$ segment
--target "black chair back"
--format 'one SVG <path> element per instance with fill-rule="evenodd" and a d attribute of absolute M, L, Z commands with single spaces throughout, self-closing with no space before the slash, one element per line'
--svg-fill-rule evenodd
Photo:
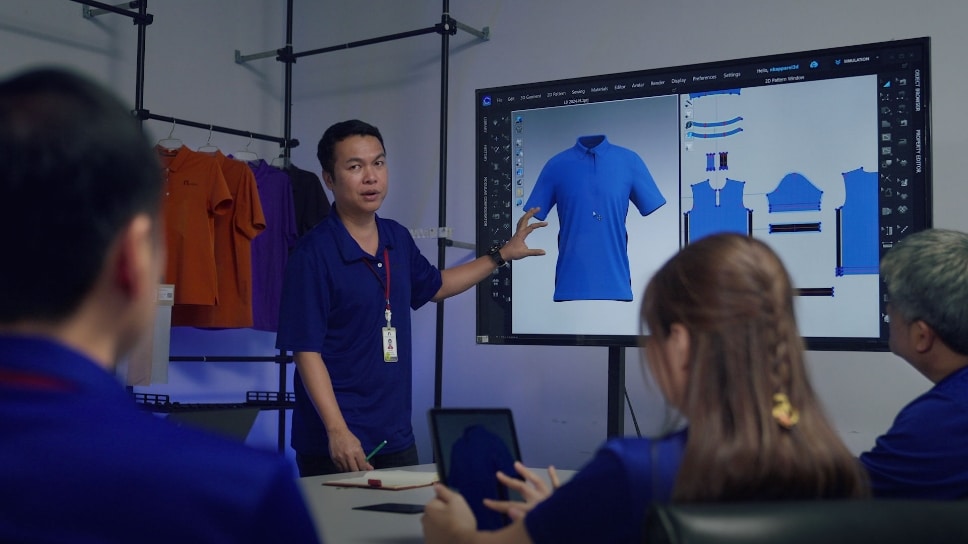
<path fill-rule="evenodd" d="M 746 503 L 656 504 L 652 506 L 646 518 L 643 542 L 654 544 L 840 544 L 855 543 L 901 544 L 968 543 L 968 502 L 915 501 L 905 500 L 833 500 L 829 501 L 781 501 L 765 503 Z"/>

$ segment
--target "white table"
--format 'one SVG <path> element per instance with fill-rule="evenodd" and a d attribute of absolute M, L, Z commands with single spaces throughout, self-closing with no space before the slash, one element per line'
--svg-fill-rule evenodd
<path fill-rule="evenodd" d="M 300 483 L 311 515 L 317 526 L 317 532 L 326 544 L 366 544 L 423 543 L 422 529 L 420 519 L 423 514 L 406 514 L 353 510 L 354 507 L 386 502 L 425 504 L 433 497 L 433 486 L 396 491 L 373 488 L 353 488 L 322 485 L 326 481 L 364 475 L 364 472 L 330 475 L 301 478 Z M 399 469 L 435 473 L 436 469 L 432 463 Z"/>
<path fill-rule="evenodd" d="M 318 534 L 325 544 L 406 544 L 423 542 L 421 521 L 422 514 L 407 514 L 354 510 L 354 507 L 388 502 L 416 504 L 425 505 L 433 496 L 433 486 L 396 491 L 373 488 L 338 487 L 323 485 L 325 481 L 361 476 L 364 472 L 300 478 L 300 482 L 310 513 L 316 524 Z M 425 472 L 436 472 L 435 464 L 427 464 L 395 469 Z M 571 470 L 557 470 L 558 476 L 563 484 L 576 473 Z M 547 472 L 542 468 L 534 469 L 547 481 Z"/>

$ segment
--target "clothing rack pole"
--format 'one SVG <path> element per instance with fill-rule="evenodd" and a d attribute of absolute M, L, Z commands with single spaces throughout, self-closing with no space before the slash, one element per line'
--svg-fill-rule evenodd
<path fill-rule="evenodd" d="M 284 454 L 286 445 L 286 410 L 278 410 L 277 439 L 278 451 Z M 285 398 L 287 387 L 287 364 L 279 364 L 278 369 L 279 380 L 278 383 L 278 392 L 281 398 Z M 285 356 L 288 361 L 292 363 L 293 357 L 285 355 L 286 350 L 280 350 L 280 356 Z"/>
<path fill-rule="evenodd" d="M 293 26 L 293 0 L 287 0 L 286 33 L 286 39 L 284 63 L 284 134 L 287 143 L 283 145 L 283 151 L 282 155 L 286 166 L 290 165 L 291 153 L 291 147 L 288 142 L 291 142 L 292 133 L 292 64 L 296 61 L 292 56 Z"/>
<path fill-rule="evenodd" d="M 287 57 L 293 62 L 299 58 L 321 54 L 392 41 L 405 38 L 435 33 L 444 33 L 444 24 L 438 24 L 430 27 L 398 33 L 321 48 L 295 53 L 286 54 L 286 49 L 280 49 L 245 55 L 238 50 L 234 52 L 234 59 L 236 63 L 242 63 L 252 60 L 276 56 L 276 60 L 285 62 Z M 447 16 L 450 28 L 445 31 L 450 34 L 455 34 L 457 29 L 463 30 L 483 40 L 489 40 L 489 27 L 483 27 L 480 31 Z"/>
<path fill-rule="evenodd" d="M 292 357 L 284 354 L 273 356 L 226 356 L 204 355 L 174 356 L 169 356 L 169 361 L 174 362 L 263 362 L 288 363 L 292 361 Z"/>
<path fill-rule="evenodd" d="M 292 125 L 291 121 L 292 113 L 292 65 L 295 60 L 289 56 L 285 57 L 284 75 L 284 134 L 285 142 L 282 147 L 282 154 L 285 166 L 289 166 L 291 162 Z M 286 25 L 286 44 L 285 48 L 288 55 L 292 53 L 293 29 L 293 0 L 287 0 Z M 285 451 L 287 414 L 285 410 L 279 410 L 277 415 L 278 419 L 277 429 L 278 447 L 281 454 Z M 287 388 L 287 365 L 279 365 L 278 391 L 280 395 L 285 395 Z M 287 350 L 280 350 L 279 355 L 283 356 L 287 355 Z M 289 360 L 294 361 L 290 355 Z"/>
<path fill-rule="evenodd" d="M 449 0 L 442 0 L 441 31 L 440 113 L 439 119 L 440 131 L 438 209 L 438 225 L 443 226 L 447 225 L 446 195 L 447 191 L 447 151 L 449 82 L 449 36 L 456 33 L 456 27 L 450 17 L 449 8 Z M 434 368 L 434 407 L 440 407 L 442 403 L 444 318 L 444 301 L 440 301 L 436 308 L 436 328 Z M 447 238 L 437 238 L 437 268 L 443 270 L 446 265 Z"/>
<path fill-rule="evenodd" d="M 146 24 L 142 23 L 138 24 L 137 41 L 136 70 L 135 109 L 141 111 L 144 107 L 144 90 L 146 45 Z M 138 3 L 139 15 L 145 20 L 147 5 L 147 0 L 143 0 Z M 143 128 L 143 119 L 141 124 Z"/>
<path fill-rule="evenodd" d="M 391 41 L 416 36 L 436 33 L 438 30 L 436 26 L 409 31 L 368 39 L 318 49 L 310 50 L 293 54 L 294 58 L 298 58 L 336 51 L 339 51 L 369 45 Z"/>
<path fill-rule="evenodd" d="M 247 131 L 216 125 L 204 123 L 151 113 L 145 109 L 142 109 L 131 112 L 140 119 L 145 120 L 149 119 L 207 130 L 255 139 L 273 142 L 284 145 L 288 142 L 291 147 L 298 145 L 298 140 L 289 140 L 283 137 L 275 136 Z"/>
<path fill-rule="evenodd" d="M 138 12 L 133 12 L 118 6 L 114 6 L 91 0 L 70 0 L 83 5 L 82 16 L 88 19 L 107 13 L 118 14 L 132 18 L 133 22 L 138 26 L 137 35 L 136 71 L 135 90 L 135 107 L 140 110 L 143 106 L 144 61 L 145 57 L 146 25 L 153 23 L 153 16 L 147 14 L 147 0 L 133 1 L 129 2 L 125 5 L 130 8 L 138 8 Z M 128 393 L 133 393 L 133 386 L 129 385 L 125 387 Z M 93 7 L 98 9 L 90 9 Z"/>
<path fill-rule="evenodd" d="M 144 111 L 144 86 L 146 39 L 146 26 L 153 23 L 153 16 L 147 13 L 147 0 L 130 1 L 126 3 L 115 6 L 92 0 L 70 0 L 84 5 L 83 17 L 89 19 L 107 13 L 117 14 L 130 17 L 138 27 L 137 38 L 135 92 L 135 112 Z M 138 9 L 137 13 L 124 8 Z M 145 120 L 139 116 L 140 121 Z"/>

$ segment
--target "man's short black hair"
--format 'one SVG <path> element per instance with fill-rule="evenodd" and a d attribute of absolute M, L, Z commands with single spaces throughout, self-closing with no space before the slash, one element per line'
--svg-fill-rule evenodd
<path fill-rule="evenodd" d="M 162 185 L 157 157 L 134 117 L 119 99 L 100 85 L 79 74 L 59 68 L 31 69 L 0 82 L 0 216 L 6 224 L 0 235 L 0 244 L 6 256 L 0 270 L 0 323 L 9 323 L 24 319 L 57 320 L 69 316 L 90 291 L 105 262 L 109 247 L 127 223 L 139 212 L 158 216 Z"/>
<path fill-rule="evenodd" d="M 317 146 L 317 157 L 324 172 L 333 175 L 334 163 L 334 150 L 336 144 L 350 136 L 372 136 L 378 139 L 385 151 L 385 144 L 378 128 L 360 120 L 354 119 L 336 123 L 329 127 L 324 133 Z"/>

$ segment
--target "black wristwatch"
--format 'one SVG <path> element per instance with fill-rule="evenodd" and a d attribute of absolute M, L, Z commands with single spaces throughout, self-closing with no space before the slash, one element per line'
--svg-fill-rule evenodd
<path fill-rule="evenodd" d="M 487 254 L 494 262 L 499 268 L 509 263 L 501 256 L 500 251 L 503 246 L 494 246 L 489 249 Z"/>

